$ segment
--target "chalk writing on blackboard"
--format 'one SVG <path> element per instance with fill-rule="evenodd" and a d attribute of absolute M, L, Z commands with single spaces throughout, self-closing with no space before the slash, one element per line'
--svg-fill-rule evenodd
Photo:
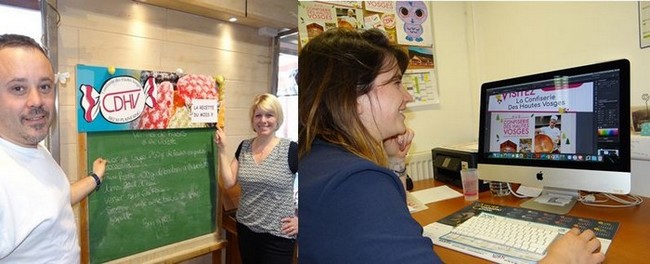
<path fill-rule="evenodd" d="M 214 232 L 216 208 L 215 204 L 216 188 L 214 150 L 212 139 L 213 129 L 194 129 L 192 130 L 162 130 L 91 133 L 87 134 L 88 157 L 104 156 L 109 162 L 107 166 L 106 177 L 101 190 L 91 195 L 89 201 L 89 246 L 91 263 L 100 263 Z"/>

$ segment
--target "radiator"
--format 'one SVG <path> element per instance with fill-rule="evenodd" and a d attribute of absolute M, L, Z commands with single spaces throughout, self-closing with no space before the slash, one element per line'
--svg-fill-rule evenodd
<path fill-rule="evenodd" d="M 433 165 L 432 156 L 431 152 L 419 152 L 417 153 L 412 153 L 407 156 L 406 169 L 407 173 L 414 181 L 434 178 L 433 169 Z"/>

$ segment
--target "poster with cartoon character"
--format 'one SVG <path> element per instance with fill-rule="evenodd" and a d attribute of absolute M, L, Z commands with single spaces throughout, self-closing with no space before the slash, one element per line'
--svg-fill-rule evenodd
<path fill-rule="evenodd" d="M 397 16 L 396 22 L 397 34 L 397 43 L 401 45 L 426 46 L 431 47 L 433 43 L 431 20 L 427 3 L 422 1 L 396 1 L 396 10 L 395 12 Z"/>

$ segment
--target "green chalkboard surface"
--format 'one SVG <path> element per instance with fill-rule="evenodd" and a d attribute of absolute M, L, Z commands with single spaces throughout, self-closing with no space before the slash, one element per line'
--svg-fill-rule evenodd
<path fill-rule="evenodd" d="M 184 130 L 149 130 L 91 133 L 87 134 L 87 146 L 88 168 L 92 170 L 92 162 L 97 157 L 103 157 L 109 161 L 106 172 L 106 176 L 100 190 L 90 195 L 88 204 L 89 226 L 89 246 L 91 263 L 99 263 L 123 257 L 214 232 L 215 228 L 216 196 L 217 191 L 213 137 L 214 129 L 186 129 Z"/>

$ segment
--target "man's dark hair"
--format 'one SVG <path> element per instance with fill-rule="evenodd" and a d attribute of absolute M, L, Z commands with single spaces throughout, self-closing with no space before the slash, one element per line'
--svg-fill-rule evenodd
<path fill-rule="evenodd" d="M 22 35 L 16 34 L 4 34 L 0 36 L 0 49 L 11 47 L 33 48 L 39 50 L 47 57 L 47 52 L 40 44 L 30 37 Z"/>

